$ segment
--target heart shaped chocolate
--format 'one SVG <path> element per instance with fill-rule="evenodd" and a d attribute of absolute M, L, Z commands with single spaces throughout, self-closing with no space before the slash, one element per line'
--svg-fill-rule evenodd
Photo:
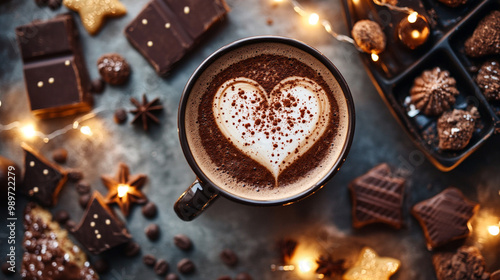
<path fill-rule="evenodd" d="M 324 89 L 315 82 L 307 78 L 294 76 L 286 78 L 276 85 L 269 94 L 256 81 L 246 78 L 235 78 L 224 83 L 216 93 L 213 102 L 213 114 L 219 129 L 232 144 L 245 154 L 268 169 L 277 180 L 279 174 L 311 148 L 314 144 L 323 134 L 330 119 L 331 107 Z"/>

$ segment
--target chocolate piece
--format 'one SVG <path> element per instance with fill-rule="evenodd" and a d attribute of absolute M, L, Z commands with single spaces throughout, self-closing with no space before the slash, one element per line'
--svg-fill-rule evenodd
<path fill-rule="evenodd" d="M 250 280 L 254 279 L 247 273 L 243 272 L 241 273 L 240 273 L 236 276 L 235 280 Z"/>
<path fill-rule="evenodd" d="M 97 33 L 100 29 L 106 18 L 111 17 L 118 17 L 126 14 L 126 9 L 124 5 L 117 0 L 64 0 L 63 2 L 66 7 L 70 9 L 79 13 L 82 23 L 85 28 L 89 34 L 93 35 Z"/>
<path fill-rule="evenodd" d="M 90 201 L 91 197 L 89 193 L 85 194 L 84 194 L 79 197 L 79 204 L 84 210 L 87 207 Z"/>
<path fill-rule="evenodd" d="M 352 31 L 352 36 L 355 41 L 357 46 L 362 50 L 367 53 L 372 54 L 372 53 L 377 54 L 381 52 L 385 49 L 386 43 L 386 37 L 381 28 L 379 24 L 373 21 L 369 20 L 360 20 L 354 24 Z"/>
<path fill-rule="evenodd" d="M 280 256 L 280 262 L 284 264 L 289 263 L 295 252 L 296 247 L 298 243 L 297 242 L 296 240 L 288 238 L 286 238 L 278 241 L 277 246 Z"/>
<path fill-rule="evenodd" d="M 450 7 L 456 7 L 464 4 L 468 1 L 466 0 L 440 0 L 438 1 Z"/>
<path fill-rule="evenodd" d="M 334 261 L 331 256 L 327 256 L 321 255 L 316 261 L 316 262 L 318 266 L 316 270 L 316 274 L 321 274 L 325 276 L 326 277 L 330 277 L 339 276 L 343 275 L 346 270 L 344 266 L 346 260 L 342 259 L 336 260 Z"/>
<path fill-rule="evenodd" d="M 130 112 L 135 115 L 131 123 L 135 123 L 142 120 L 142 125 L 144 130 L 147 131 L 148 129 L 148 125 L 149 119 L 158 124 L 160 123 L 159 119 L 153 114 L 163 110 L 163 107 L 160 102 L 158 98 L 156 98 L 149 103 L 145 94 L 143 94 L 142 101 L 142 105 L 138 100 L 134 98 L 130 99 L 131 103 L 137 108 L 130 111 Z"/>
<path fill-rule="evenodd" d="M 471 37 L 466 40 L 465 45 L 465 52 L 468 56 L 473 57 L 478 57 L 488 55 L 496 54 L 500 54 L 500 11 L 496 10 L 493 11 L 480 21 L 478 25 L 474 31 Z"/>
<path fill-rule="evenodd" d="M 10 276 L 15 274 L 15 266 L 13 269 L 11 266 L 8 262 L 3 262 L 1 266 L 2 273 L 7 276 Z"/>
<path fill-rule="evenodd" d="M 24 252 L 22 260 L 21 271 L 21 275 L 22 279 L 66 279 L 71 280 L 86 279 L 90 280 L 99 278 L 97 274 L 89 264 L 84 252 L 68 238 L 67 231 L 61 228 L 57 223 L 52 221 L 51 213 L 32 203 L 26 206 L 24 214 L 24 227 L 25 231 L 23 243 Z"/>
<path fill-rule="evenodd" d="M 97 64 L 98 69 L 99 73 L 104 81 L 112 85 L 120 85 L 125 83 L 129 78 L 131 70 L 129 65 L 127 61 L 120 55 L 116 53 L 111 53 L 103 55 L 98 59 Z"/>
<path fill-rule="evenodd" d="M 102 196 L 98 192 L 94 192 L 91 201 L 86 210 L 82 219 L 76 229 L 72 230 L 72 232 L 76 239 L 92 253 L 94 254 L 98 254 L 105 251 L 130 241 L 131 237 L 123 223 L 106 204 Z"/>
<path fill-rule="evenodd" d="M 471 107 L 473 108 L 469 111 L 460 110 L 456 109 L 450 112 L 446 112 L 438 119 L 437 128 L 439 139 L 439 148 L 443 150 L 460 150 L 466 147 L 473 135 L 476 121 L 479 117 L 476 107 Z"/>
<path fill-rule="evenodd" d="M 179 280 L 179 278 L 176 274 L 172 273 L 170 273 L 166 276 L 165 280 Z"/>
<path fill-rule="evenodd" d="M 55 214 L 54 216 L 54 220 L 58 222 L 59 224 L 64 225 L 70 218 L 69 213 L 67 211 L 63 210 L 58 210 Z"/>
<path fill-rule="evenodd" d="M 109 271 L 110 266 L 109 266 L 108 262 L 104 259 L 98 259 L 93 265 L 95 270 L 100 274 L 104 274 Z"/>
<path fill-rule="evenodd" d="M 229 9 L 224 0 L 153 0 L 148 3 L 134 20 L 125 28 L 125 34 L 129 41 L 148 61 L 154 68 L 159 75 L 164 75 L 168 73 L 176 62 L 178 62 L 189 50 L 193 48 L 202 37 L 216 23 L 224 19 Z"/>
<path fill-rule="evenodd" d="M 157 214 L 157 208 L 156 204 L 150 201 L 145 205 L 142 208 L 142 213 L 144 217 L 149 218 L 154 218 Z"/>
<path fill-rule="evenodd" d="M 236 266 L 238 262 L 238 258 L 236 254 L 232 250 L 228 249 L 224 249 L 220 254 L 220 258 L 223 263 L 230 267 L 232 267 Z"/>
<path fill-rule="evenodd" d="M 149 240 L 154 241 L 158 240 L 158 239 L 160 235 L 160 230 L 158 225 L 156 224 L 149 224 L 145 229 L 145 233 Z"/>
<path fill-rule="evenodd" d="M 131 241 L 125 246 L 124 251 L 125 256 L 129 257 L 133 257 L 138 255 L 140 252 L 141 248 L 139 244 L 133 241 Z"/>
<path fill-rule="evenodd" d="M 122 124 L 126 122 L 127 118 L 127 111 L 125 109 L 121 108 L 120 108 L 116 110 L 114 114 L 114 119 L 115 123 L 120 124 Z"/>
<path fill-rule="evenodd" d="M 182 274 L 189 274 L 194 272 L 195 270 L 195 266 L 193 262 L 189 259 L 185 258 L 183 259 L 181 259 L 177 264 L 177 270 Z"/>
<path fill-rule="evenodd" d="M 156 262 L 156 257 L 150 254 L 147 254 L 143 256 L 143 263 L 148 266 L 154 266 Z"/>
<path fill-rule="evenodd" d="M 165 260 L 163 259 L 159 259 L 154 266 L 154 270 L 156 274 L 161 276 L 165 275 L 168 272 L 169 268 L 169 263 Z"/>
<path fill-rule="evenodd" d="M 77 183 L 76 188 L 77 192 L 81 195 L 88 194 L 90 192 L 91 188 L 90 184 L 86 181 L 85 180 L 81 180 Z"/>
<path fill-rule="evenodd" d="M 72 182 L 77 182 L 83 179 L 84 175 L 83 174 L 80 170 L 72 169 L 67 172 L 68 180 Z"/>
<path fill-rule="evenodd" d="M 8 186 L 12 187 L 13 183 L 15 185 L 20 183 L 21 179 L 20 175 L 22 170 L 11 160 L 4 157 L 0 156 L 0 202 L 8 202 L 8 191 L 12 192 L 14 190 Z M 9 185 L 9 179 L 11 183 Z"/>
<path fill-rule="evenodd" d="M 462 246 L 454 253 L 438 253 L 434 254 L 432 259 L 438 280 L 461 280 L 465 279 L 470 280 L 486 280 L 490 279 L 490 275 L 485 270 L 485 261 L 478 248 L 474 247 Z"/>
<path fill-rule="evenodd" d="M 222 276 L 221 276 L 216 279 L 218 280 L 232 280 L 232 278 L 230 276 L 226 275 Z"/>
<path fill-rule="evenodd" d="M 464 238 L 470 235 L 470 231 L 467 225 L 472 216 L 477 212 L 479 205 L 465 198 L 461 191 L 453 187 L 449 187 L 435 196 L 427 200 L 421 202 L 413 206 L 412 213 L 419 222 L 423 229 L 426 239 L 428 248 L 431 249 L 447 244 L 451 241 Z"/>
<path fill-rule="evenodd" d="M 174 244 L 180 249 L 186 251 L 192 249 L 192 243 L 191 239 L 187 236 L 182 234 L 177 234 L 179 235 L 175 235 L 173 239 L 174 240 Z"/>
<path fill-rule="evenodd" d="M 63 14 L 46 21 L 38 20 L 26 25 L 17 27 L 16 31 L 17 39 L 24 64 L 24 77 L 32 113 L 41 118 L 50 118 L 70 115 L 91 110 L 92 97 L 89 91 L 90 87 L 90 82 L 82 54 L 76 26 L 70 14 Z"/>
<path fill-rule="evenodd" d="M 437 116 L 450 109 L 455 103 L 455 97 L 458 96 L 459 92 L 456 88 L 456 80 L 452 77 L 451 77 L 449 72 L 436 67 L 435 69 L 425 71 L 418 77 L 414 80 L 414 84 L 410 91 L 411 101 L 415 106 L 415 107 L 426 115 L 433 116 Z"/>
<path fill-rule="evenodd" d="M 105 83 L 102 79 L 98 78 L 99 79 L 94 79 L 91 83 L 91 92 L 94 93 L 102 93 L 104 91 L 105 87 Z"/>
<path fill-rule="evenodd" d="M 66 163 L 68 154 L 67 150 L 63 148 L 58 148 L 52 152 L 52 159 L 56 162 L 62 164 Z"/>
<path fill-rule="evenodd" d="M 401 228 L 403 221 L 402 209 L 405 179 L 393 175 L 388 164 L 382 163 L 373 168 L 363 175 L 353 180 L 349 186 L 353 204 L 352 208 L 353 226 L 356 228 L 360 228 L 366 225 L 374 223 L 384 223 L 398 229 Z"/>
<path fill-rule="evenodd" d="M 486 98 L 491 101 L 500 101 L 500 68 L 499 61 L 491 60 L 484 63 L 479 70 L 476 79 L 478 85 L 481 89 Z"/>
<path fill-rule="evenodd" d="M 24 143 L 21 145 L 25 152 L 25 165 L 24 182 L 21 188 L 22 193 L 32 198 L 44 206 L 48 207 L 53 206 L 57 203 L 59 193 L 67 179 L 66 173 L 57 166 L 51 163 L 50 162 L 27 145 Z"/>

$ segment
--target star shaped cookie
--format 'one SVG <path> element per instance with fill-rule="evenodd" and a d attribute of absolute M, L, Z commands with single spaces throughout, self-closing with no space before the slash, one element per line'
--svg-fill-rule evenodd
<path fill-rule="evenodd" d="M 132 203 L 144 204 L 143 203 L 147 202 L 147 197 L 140 191 L 147 179 L 147 175 L 141 174 L 130 176 L 129 168 L 125 163 L 120 163 L 118 172 L 115 177 L 105 176 L 101 176 L 102 182 L 108 189 L 108 193 L 104 201 L 108 204 L 117 203 L 125 217 L 129 215 L 130 207 Z"/>
<path fill-rule="evenodd" d="M 117 0 L 63 0 L 63 4 L 68 8 L 77 12 L 80 14 L 81 20 L 86 30 L 92 35 L 96 34 L 99 30 L 103 23 L 105 18 L 110 17 L 118 17 L 124 15 L 127 11 L 124 5 Z"/>
<path fill-rule="evenodd" d="M 377 253 L 372 249 L 368 247 L 362 248 L 362 250 L 357 261 L 343 276 L 343 280 L 388 280 L 398 269 L 400 265 L 400 261 L 396 259 L 385 257 L 379 257 Z"/>

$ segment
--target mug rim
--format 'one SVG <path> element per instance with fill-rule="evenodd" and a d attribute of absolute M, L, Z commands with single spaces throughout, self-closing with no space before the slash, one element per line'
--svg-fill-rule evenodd
<path fill-rule="evenodd" d="M 253 36 L 237 40 L 222 47 L 215 51 L 200 64 L 193 73 L 188 80 L 181 96 L 178 111 L 178 134 L 183 154 L 191 168 L 196 175 L 198 180 L 203 184 L 208 184 L 218 190 L 219 194 L 229 199 L 243 204 L 267 206 L 282 205 L 292 204 L 313 194 L 324 186 L 338 171 L 347 158 L 354 137 L 355 123 L 355 110 L 353 98 L 347 83 L 340 72 L 330 60 L 318 50 L 313 47 L 293 38 L 278 36 Z M 347 139 L 344 143 L 339 157 L 324 176 L 306 189 L 295 195 L 284 198 L 273 200 L 257 200 L 244 197 L 233 194 L 221 188 L 208 178 L 198 165 L 191 151 L 186 134 L 185 115 L 189 96 L 194 85 L 203 72 L 214 62 L 221 57 L 229 52 L 244 46 L 258 43 L 280 43 L 294 47 L 307 53 L 322 63 L 330 72 L 337 81 L 341 89 L 346 100 L 348 117 Z"/>

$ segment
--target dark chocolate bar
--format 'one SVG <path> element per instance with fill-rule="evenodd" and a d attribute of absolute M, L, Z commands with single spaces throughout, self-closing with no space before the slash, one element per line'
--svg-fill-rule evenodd
<path fill-rule="evenodd" d="M 32 113 L 40 118 L 48 118 L 64 116 L 91 110 L 92 102 L 92 97 L 90 93 L 90 81 L 83 57 L 79 41 L 78 33 L 72 16 L 68 14 L 63 14 L 46 21 L 34 21 L 29 24 L 17 27 L 16 32 L 18 43 L 24 66 L 23 65 L 26 86 Z"/>
<path fill-rule="evenodd" d="M 144 8 L 134 20 L 126 27 L 125 32 L 128 39 L 131 43 L 149 62 L 155 69 L 158 74 L 163 75 L 167 74 L 175 63 L 179 61 L 203 36 L 214 24 L 222 20 L 226 15 L 229 9 L 224 0 L 151 0 Z"/>

